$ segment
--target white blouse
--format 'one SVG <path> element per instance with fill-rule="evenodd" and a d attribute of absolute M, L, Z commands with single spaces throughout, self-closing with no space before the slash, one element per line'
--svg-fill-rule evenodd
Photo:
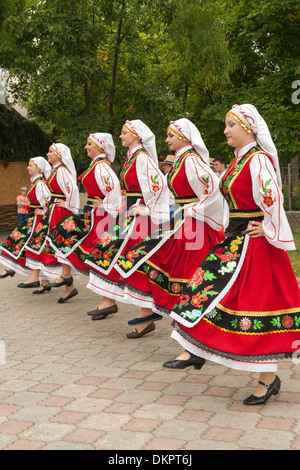
<path fill-rule="evenodd" d="M 102 161 L 101 164 L 96 164 L 94 172 L 96 182 L 101 192 L 105 197 L 103 200 L 103 206 L 106 211 L 114 217 L 117 217 L 119 211 L 121 207 L 122 202 L 120 182 L 115 173 L 110 166 L 104 161 Z M 104 153 L 101 157 L 105 157 Z M 101 162 L 100 156 L 96 158 L 99 158 Z"/>
<path fill-rule="evenodd" d="M 46 183 L 41 181 L 39 182 L 38 182 L 35 188 L 35 191 L 36 197 L 39 203 L 43 210 L 43 215 L 46 214 L 51 197 L 51 193 Z M 31 179 L 32 184 L 36 179 L 40 177 L 40 175 L 37 176 Z"/>
<path fill-rule="evenodd" d="M 169 204 L 169 195 L 168 188 L 164 176 L 152 158 L 147 153 L 141 153 L 137 156 L 136 165 L 137 176 L 146 208 L 146 212 L 155 224 L 159 224 L 170 219 Z M 138 148 L 142 148 L 141 145 L 133 148 L 130 152 L 129 158 Z"/>
<path fill-rule="evenodd" d="M 199 199 L 199 201 L 187 209 L 190 216 L 208 223 L 214 230 L 219 231 L 223 228 L 223 198 L 220 192 L 219 187 L 220 180 L 213 170 L 198 157 L 191 155 L 185 159 L 185 168 L 186 176 L 191 187 Z M 192 149 L 192 146 L 185 146 L 177 151 L 175 155 L 175 161 L 185 152 L 189 149 Z"/>
<path fill-rule="evenodd" d="M 252 190 L 254 200 L 264 213 L 263 227 L 266 239 L 270 243 L 278 248 L 286 250 L 292 250 L 296 249 L 292 233 L 283 205 L 284 199 L 281 189 L 278 184 L 278 180 L 276 174 L 271 158 L 264 153 L 259 153 L 253 157 L 250 163 L 250 170 L 252 181 Z M 256 143 L 251 142 L 241 149 L 236 151 L 236 156 L 241 157 L 251 149 Z"/>
<path fill-rule="evenodd" d="M 66 197 L 65 208 L 74 213 L 78 213 L 80 206 L 79 192 L 77 184 L 72 177 L 69 171 L 64 167 L 59 167 L 56 175 L 56 179 L 59 186 L 61 190 Z"/>

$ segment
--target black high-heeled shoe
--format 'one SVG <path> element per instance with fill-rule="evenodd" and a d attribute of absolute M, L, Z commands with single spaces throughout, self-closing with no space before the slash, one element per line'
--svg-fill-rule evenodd
<path fill-rule="evenodd" d="M 60 277 L 64 280 L 58 283 L 57 282 L 51 283 L 48 286 L 52 288 L 53 287 L 60 287 L 64 285 L 68 286 L 68 287 L 72 285 L 73 283 L 73 277 L 68 278 L 64 278 L 63 276 Z"/>
<path fill-rule="evenodd" d="M 46 291 L 50 291 L 51 290 L 51 286 L 49 284 L 45 286 L 42 286 L 42 289 L 33 291 L 32 293 L 35 294 L 42 294 Z"/>
<path fill-rule="evenodd" d="M 273 395 L 277 395 L 279 393 L 281 385 L 281 382 L 278 376 L 276 376 L 274 381 L 270 384 L 266 384 L 263 382 L 259 381 L 258 383 L 266 387 L 267 391 L 265 395 L 260 397 L 256 396 L 252 394 L 252 395 L 245 399 L 243 403 L 246 405 L 256 405 L 265 404 L 269 398 Z"/>
<path fill-rule="evenodd" d="M 172 369 L 185 369 L 185 368 L 190 366 L 194 366 L 195 370 L 196 369 L 200 370 L 205 363 L 205 359 L 202 358 L 194 355 L 195 354 L 189 353 L 190 354 L 190 358 L 186 360 L 178 360 L 180 359 L 165 362 L 162 367 L 164 367 Z"/>
<path fill-rule="evenodd" d="M 15 271 L 11 270 L 4 270 L 6 271 L 5 273 L 0 275 L 0 278 L 5 278 L 9 276 L 12 277 L 15 275 Z"/>

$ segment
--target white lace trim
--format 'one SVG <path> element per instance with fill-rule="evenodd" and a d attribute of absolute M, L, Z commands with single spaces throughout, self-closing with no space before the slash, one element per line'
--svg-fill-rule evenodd
<path fill-rule="evenodd" d="M 166 309 L 162 309 L 158 306 L 155 303 L 153 297 L 148 297 L 144 296 L 138 292 L 138 293 L 132 289 L 128 288 L 128 286 L 126 286 L 124 290 L 124 302 L 143 308 L 150 308 L 153 312 L 158 314 L 166 318 L 170 319 L 170 315 L 166 312 Z"/>
<path fill-rule="evenodd" d="M 8 259 L 0 255 L 0 263 L 2 264 L 9 269 L 13 270 L 14 271 L 18 274 L 26 276 L 30 275 L 31 271 L 31 270 L 27 268 L 22 266 L 17 262 L 11 259 Z"/>
<path fill-rule="evenodd" d="M 194 326 L 209 312 L 222 300 L 229 291 L 235 282 L 241 270 L 242 266 L 244 262 L 248 247 L 249 241 L 249 235 L 245 235 L 245 240 L 243 248 L 241 255 L 240 261 L 233 275 L 230 280 L 216 298 L 210 303 L 208 307 L 204 310 L 196 321 L 192 323 L 186 320 L 178 314 L 173 311 L 170 314 L 171 318 L 175 319 L 175 321 L 179 323 L 188 328 L 192 328 Z"/>
<path fill-rule="evenodd" d="M 36 260 L 32 258 L 26 258 L 26 266 L 31 269 L 37 269 L 41 270 L 39 274 L 40 278 L 51 279 L 56 279 L 61 275 L 62 271 L 62 267 L 60 264 L 59 266 L 45 265 L 42 261 Z M 78 278 L 79 276 L 78 272 L 73 269 L 73 271 L 71 268 L 71 273 L 72 277 Z"/>
<path fill-rule="evenodd" d="M 86 287 L 94 292 L 99 295 L 119 301 L 124 303 L 128 303 L 124 299 L 124 290 L 118 286 L 101 279 L 94 274 L 90 272 L 89 281 Z"/>
<path fill-rule="evenodd" d="M 204 359 L 212 361 L 219 364 L 233 369 L 259 373 L 264 372 L 277 372 L 278 368 L 278 361 L 258 361 L 254 363 L 235 360 L 222 357 L 216 354 L 210 353 L 204 350 L 200 347 L 193 345 L 179 334 L 176 330 L 172 330 L 171 338 L 175 340 L 186 350 L 191 353 Z"/>

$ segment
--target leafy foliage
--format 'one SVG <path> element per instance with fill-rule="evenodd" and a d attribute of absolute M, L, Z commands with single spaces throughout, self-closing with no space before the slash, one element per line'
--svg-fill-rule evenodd
<path fill-rule="evenodd" d="M 282 160 L 290 161 L 300 150 L 299 130 L 300 106 L 292 102 L 292 83 L 299 79 L 299 13 L 292 0 L 267 0 L 263 2 L 252 0 L 224 0 L 92 0 L 25 0 L 21 2 L 0 0 L 0 4 L 6 5 L 6 13 L 0 20 L 0 35 L 5 38 L 0 47 L 0 63 L 9 71 L 14 98 L 25 105 L 31 115 L 57 141 L 62 141 L 71 147 L 73 156 L 80 160 L 85 159 L 84 142 L 89 132 L 111 132 L 115 141 L 119 160 L 124 153 L 118 138 L 122 125 L 126 119 L 143 119 L 156 135 L 159 155 L 166 154 L 165 131 L 170 120 L 187 117 L 199 127 L 212 156 L 224 155 L 229 161 L 233 150 L 228 148 L 223 135 L 225 114 L 233 104 L 247 102 L 254 104 L 267 121 Z"/>

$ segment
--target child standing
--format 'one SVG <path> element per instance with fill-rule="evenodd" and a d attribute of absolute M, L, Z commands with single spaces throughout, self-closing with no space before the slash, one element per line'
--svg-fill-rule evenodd
<path fill-rule="evenodd" d="M 18 210 L 18 225 L 22 224 L 28 217 L 29 207 L 30 209 L 30 203 L 28 198 L 27 197 L 27 188 L 28 187 L 24 186 L 21 189 L 21 195 L 19 195 L 16 199 L 17 206 Z"/>

